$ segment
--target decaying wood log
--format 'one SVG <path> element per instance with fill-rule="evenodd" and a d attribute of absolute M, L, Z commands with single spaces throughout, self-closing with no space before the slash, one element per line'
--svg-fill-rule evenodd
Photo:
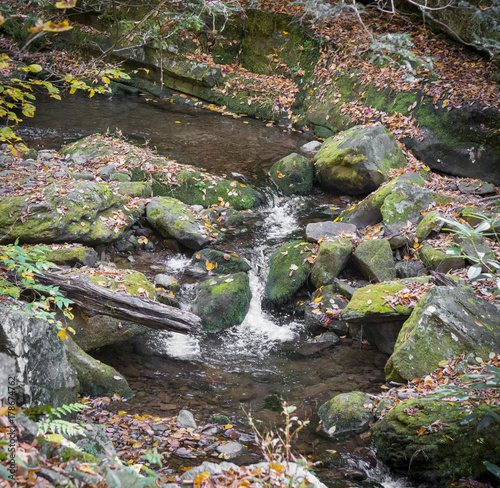
<path fill-rule="evenodd" d="M 161 329 L 184 333 L 196 331 L 201 328 L 201 320 L 197 315 L 174 308 L 149 299 L 149 298 L 123 294 L 101 287 L 83 279 L 65 276 L 53 273 L 43 272 L 34 275 L 35 279 L 42 285 L 57 286 L 63 295 L 70 299 L 87 313 L 94 314 L 102 314 L 144 325 L 153 329 Z"/>

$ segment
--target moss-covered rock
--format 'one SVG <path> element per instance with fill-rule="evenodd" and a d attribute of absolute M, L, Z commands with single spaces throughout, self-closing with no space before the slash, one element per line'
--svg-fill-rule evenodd
<path fill-rule="evenodd" d="M 443 226 L 443 222 L 440 216 L 440 213 L 436 211 L 433 211 L 426 213 L 418 224 L 416 228 L 416 237 L 421 244 L 432 232 L 439 232 Z"/>
<path fill-rule="evenodd" d="M 365 279 L 376 282 L 390 281 L 396 279 L 395 263 L 390 243 L 386 240 L 380 239 L 371 239 L 373 240 L 364 241 L 357 247 L 353 254 L 354 262 L 359 269 Z"/>
<path fill-rule="evenodd" d="M 236 254 L 222 251 L 217 249 L 212 249 L 206 248 L 194 254 L 191 263 L 198 269 L 206 272 L 210 271 L 215 274 L 225 274 L 241 272 L 246 272 L 250 270 L 249 264 L 243 259 Z"/>
<path fill-rule="evenodd" d="M 156 296 L 156 291 L 154 286 L 146 277 L 143 273 L 137 271 L 122 273 L 117 277 L 113 276 L 114 268 L 98 268 L 103 272 L 91 276 L 90 279 L 94 284 L 108 288 L 115 291 L 122 288 L 127 294 L 143 296 L 146 295 L 152 300 L 154 300 Z M 108 269 L 111 273 L 110 277 L 106 275 Z M 78 269 L 74 271 L 78 273 Z"/>
<path fill-rule="evenodd" d="M 355 336 L 362 331 L 365 338 L 382 352 L 390 355 L 393 351 L 394 345 L 403 324 L 413 311 L 413 307 L 408 306 L 390 302 L 389 298 L 401 292 L 407 287 L 409 282 L 414 281 L 425 282 L 426 278 L 411 279 L 371 285 L 356 289 L 351 299 L 342 312 L 342 318 L 347 321 L 351 335 Z"/>
<path fill-rule="evenodd" d="M 389 359 L 385 369 L 388 380 L 405 381 L 418 377 L 423 377 L 437 368 L 440 361 L 458 356 L 463 353 L 481 357 L 488 357 L 489 353 L 500 350 L 500 315 L 497 307 L 475 296 L 471 290 L 465 287 L 445 287 L 439 286 L 431 289 L 419 303 L 401 329 L 392 355 Z"/>
<path fill-rule="evenodd" d="M 76 343 L 86 352 L 108 345 L 115 344 L 126 341 L 151 330 L 145 326 L 103 315 L 95 315 L 84 319 L 76 316 L 71 325 L 75 331 L 73 338 Z"/>
<path fill-rule="evenodd" d="M 380 124 L 368 127 L 356 126 L 325 141 L 322 147 L 315 157 L 315 166 L 318 182 L 324 189 L 351 194 L 366 194 L 375 190 L 384 182 L 390 169 L 402 167 L 408 163 L 403 153 L 396 143 L 393 135 Z"/>
<path fill-rule="evenodd" d="M 381 208 L 386 197 L 389 196 L 398 184 L 409 183 L 422 187 L 425 183 L 424 179 L 416 173 L 411 172 L 407 172 L 384 185 L 376 191 L 371 194 L 354 206 L 343 211 L 339 217 L 340 221 L 352 224 L 358 227 L 362 228 L 369 225 L 373 225 L 382 221 Z"/>
<path fill-rule="evenodd" d="M 203 329 L 211 331 L 216 331 L 225 329 L 243 322 L 249 307 L 251 298 L 251 294 L 248 275 L 243 272 L 220 276 L 209 279 L 199 285 L 197 289 L 197 295 L 193 302 L 192 311 L 202 319 Z"/>
<path fill-rule="evenodd" d="M 174 238 L 182 244 L 191 249 L 197 250 L 209 244 L 210 240 L 210 229 L 202 219 L 196 216 L 190 207 L 175 198 L 163 197 L 156 197 L 151 200 L 146 209 L 148 222 L 163 235 L 162 236 L 169 238 Z"/>
<path fill-rule="evenodd" d="M 325 285 L 331 284 L 348 263 L 350 259 L 353 246 L 351 241 L 346 238 L 331 238 L 321 242 L 317 256 L 311 271 L 310 279 L 314 286 L 318 288 Z"/>
<path fill-rule="evenodd" d="M 498 441 L 500 434 L 500 422 L 494 422 L 487 428 L 479 430 L 478 426 L 488 410 L 500 416 L 500 407 L 483 404 L 475 409 L 479 416 L 470 422 L 461 422 L 470 411 L 457 403 L 453 405 L 437 399 L 423 398 L 407 400 L 398 404 L 383 418 L 375 423 L 371 429 L 372 438 L 375 444 L 378 456 L 385 464 L 416 481 L 428 483 L 434 486 L 447 486 L 449 481 L 456 481 L 462 478 L 476 479 L 487 471 L 482 461 L 487 461 L 498 464 L 500 457 L 500 445 Z M 430 429 L 433 424 L 436 428 Z M 415 412 L 410 415 L 408 411 Z"/>
<path fill-rule="evenodd" d="M 229 180 L 206 173 L 195 170 L 192 168 L 187 168 L 180 171 L 177 176 L 178 185 L 166 185 L 160 182 L 165 179 L 160 172 L 153 175 L 153 194 L 156 196 L 170 196 L 176 198 L 182 202 L 189 205 L 200 205 L 206 208 L 214 205 L 229 206 L 237 210 L 241 210 L 252 209 L 262 201 L 262 196 L 254 189 L 250 186 L 239 182 L 235 180 Z"/>
<path fill-rule="evenodd" d="M 79 383 L 79 392 L 84 395 L 101 397 L 104 396 L 112 397 L 115 393 L 119 394 L 122 398 L 129 398 L 133 396 L 133 393 L 125 379 L 115 369 L 96 360 L 86 353 L 70 338 L 66 339 L 69 361 L 76 371 Z"/>
<path fill-rule="evenodd" d="M 76 244 L 68 245 L 38 246 L 24 246 L 28 251 L 32 249 L 37 251 L 46 260 L 56 264 L 72 266 L 81 265 L 89 267 L 94 267 L 99 257 L 96 251 L 91 248 Z"/>
<path fill-rule="evenodd" d="M 425 266 L 434 270 L 444 273 L 446 273 L 454 269 L 459 269 L 465 267 L 465 260 L 463 257 L 452 254 L 447 254 L 445 251 L 435 248 L 426 242 L 419 248 L 419 257 Z"/>
<path fill-rule="evenodd" d="M 80 450 L 74 448 L 68 447 L 64 447 L 58 450 L 59 458 L 64 462 L 72 460 L 80 461 L 78 462 L 82 463 L 98 463 L 99 459 L 92 455 Z"/>
<path fill-rule="evenodd" d="M 312 257 L 312 246 L 306 242 L 296 241 L 284 244 L 273 253 L 270 259 L 270 268 L 266 284 L 265 293 L 266 300 L 271 304 L 281 304 L 289 301 L 296 292 L 306 284 L 311 266 L 308 259 Z"/>
<path fill-rule="evenodd" d="M 102 243 L 108 243 L 118 239 L 143 213 L 143 204 L 133 207 L 127 206 L 128 200 L 120 198 L 104 185 L 92 182 L 77 182 L 68 193 L 66 186 L 51 185 L 44 190 L 43 201 L 31 202 L 30 196 L 0 198 L 0 237 L 6 243 L 17 239 L 21 242 L 33 243 L 42 242 L 79 242 L 92 245 Z"/>
<path fill-rule="evenodd" d="M 322 432 L 331 438 L 335 439 L 344 436 L 361 433 L 369 429 L 371 423 L 374 419 L 373 415 L 369 409 L 363 405 L 371 404 L 370 398 L 367 394 L 357 391 L 348 393 L 340 394 L 320 406 L 318 412 L 321 422 Z"/>
<path fill-rule="evenodd" d="M 292 153 L 276 162 L 270 169 L 270 173 L 272 180 L 281 192 L 286 196 L 295 195 L 307 195 L 312 191 L 314 171 L 313 173 L 313 167 L 309 159 L 296 153 Z"/>
<path fill-rule="evenodd" d="M 118 193 L 125 196 L 141 198 L 147 198 L 151 196 L 152 192 L 152 188 L 149 183 L 141 182 L 130 182 L 121 182 L 117 189 Z"/>

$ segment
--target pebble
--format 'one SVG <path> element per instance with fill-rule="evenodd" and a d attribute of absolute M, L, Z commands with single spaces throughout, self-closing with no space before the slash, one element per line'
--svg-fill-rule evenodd
<path fill-rule="evenodd" d="M 177 417 L 177 421 L 182 428 L 192 428 L 196 429 L 197 425 L 193 415 L 190 411 L 186 410 L 181 410 L 178 415 Z"/>

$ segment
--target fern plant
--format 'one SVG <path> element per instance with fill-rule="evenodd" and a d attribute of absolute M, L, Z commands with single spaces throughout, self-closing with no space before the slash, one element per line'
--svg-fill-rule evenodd
<path fill-rule="evenodd" d="M 84 434 L 86 429 L 76 423 L 65 420 L 60 417 L 73 413 L 77 413 L 90 407 L 79 403 L 65 404 L 60 407 L 55 407 L 48 405 L 39 405 L 28 409 L 24 412 L 30 417 L 35 419 L 38 427 L 38 434 L 41 435 L 50 432 L 54 434 L 59 434 L 65 437 L 70 437 L 79 434 Z"/>

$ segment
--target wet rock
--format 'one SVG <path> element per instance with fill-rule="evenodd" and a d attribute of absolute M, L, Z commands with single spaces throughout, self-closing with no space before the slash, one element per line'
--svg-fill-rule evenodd
<path fill-rule="evenodd" d="M 270 169 L 271 179 L 278 188 L 285 196 L 296 195 L 306 195 L 311 192 L 313 184 L 313 166 L 308 158 L 295 153 L 293 153 L 276 162 Z"/>
<path fill-rule="evenodd" d="M 346 266 L 350 259 L 353 246 L 351 240 L 344 238 L 330 238 L 321 242 L 316 260 L 312 268 L 310 279 L 313 284 L 316 288 L 326 285 L 331 284 L 334 280 Z"/>
<path fill-rule="evenodd" d="M 34 249 L 42 255 L 45 260 L 61 265 L 74 266 L 78 264 L 89 267 L 94 267 L 100 257 L 94 249 L 76 244 L 73 245 L 38 246 L 25 246 L 25 249 Z"/>
<path fill-rule="evenodd" d="M 8 370 L 14 361 L 15 365 L 16 395 L 17 405 L 24 405 L 28 406 L 36 404 L 51 405 L 55 407 L 76 402 L 78 389 L 78 382 L 75 370 L 68 361 L 65 344 L 57 335 L 57 330 L 44 319 L 38 318 L 25 310 L 23 304 L 19 303 L 19 310 L 0 304 L 0 348 L 2 353 L 11 358 L 2 363 L 2 367 Z M 10 376 L 3 376 L 5 384 Z M 12 370 L 6 372 L 12 374 Z"/>
<path fill-rule="evenodd" d="M 266 284 L 265 293 L 266 300 L 271 304 L 281 304 L 290 300 L 295 293 L 306 284 L 311 266 L 307 259 L 312 257 L 312 247 L 301 241 L 293 241 L 283 245 L 274 252 L 270 259 L 270 269 Z"/>
<path fill-rule="evenodd" d="M 489 195 L 493 195 L 498 193 L 496 187 L 489 183 L 477 180 L 472 182 L 462 181 L 458 182 L 458 187 L 459 191 L 465 194 L 473 194 L 482 196 Z"/>
<path fill-rule="evenodd" d="M 347 209 L 342 212 L 339 219 L 342 222 L 350 223 L 360 228 L 376 224 L 382 221 L 381 208 L 386 197 L 390 195 L 398 186 L 407 183 L 422 187 L 425 183 L 425 179 L 416 173 L 408 172 L 401 175 L 387 183 L 358 203 L 352 208 Z"/>
<path fill-rule="evenodd" d="M 320 334 L 328 330 L 332 331 L 340 335 L 346 335 L 348 332 L 347 323 L 338 317 L 338 312 L 346 307 L 347 303 L 335 295 L 336 288 L 332 285 L 328 285 L 317 290 L 313 293 L 311 302 L 306 305 L 304 317 L 305 324 L 307 329 L 314 334 Z"/>
<path fill-rule="evenodd" d="M 237 442 L 229 442 L 229 443 L 218 446 L 216 450 L 225 459 L 231 460 L 240 457 L 245 451 L 245 447 L 241 444 Z"/>
<path fill-rule="evenodd" d="M 429 483 L 433 486 L 442 486 L 449 485 L 449 481 L 464 478 L 477 479 L 487 471 L 483 461 L 498 463 L 498 439 L 500 435 L 500 423 L 494 422 L 487 428 L 479 430 L 479 424 L 484 418 L 489 407 L 495 414 L 500 415 L 500 407 L 483 404 L 474 409 L 478 416 L 467 423 L 462 421 L 468 412 L 463 409 L 450 407 L 447 402 L 432 398 L 427 399 L 411 399 L 398 404 L 371 428 L 371 434 L 377 450 L 377 455 L 385 464 L 419 482 Z M 439 427 L 430 431 L 428 427 L 437 423 Z M 408 416 L 408 409 L 416 413 Z M 425 435 L 421 434 L 423 428 Z"/>
<path fill-rule="evenodd" d="M 320 352 L 330 349 L 334 346 L 340 342 L 340 338 L 333 332 L 325 332 L 320 335 L 313 338 L 309 340 L 303 344 L 297 349 L 297 353 L 302 356 L 311 356 Z"/>
<path fill-rule="evenodd" d="M 343 233 L 356 235 L 357 229 L 355 225 L 331 221 L 309 223 L 306 227 L 306 237 L 309 242 L 314 242 L 320 239 L 339 236 Z"/>
<path fill-rule="evenodd" d="M 488 358 L 489 353 L 500 350 L 500 317 L 499 308 L 475 296 L 471 290 L 465 287 L 448 287 L 438 286 L 431 289 L 418 304 L 408 320 L 404 324 L 400 332 L 392 355 L 389 359 L 385 369 L 388 380 L 401 381 L 411 380 L 416 377 L 423 377 L 437 368 L 440 361 L 464 354 Z"/>
<path fill-rule="evenodd" d="M 190 428 L 197 429 L 197 425 L 195 419 L 193 415 L 190 411 L 184 409 L 184 410 L 179 411 L 178 415 L 176 419 L 180 427 L 185 429 Z"/>
<path fill-rule="evenodd" d="M 157 286 L 162 287 L 171 291 L 174 292 L 178 291 L 180 289 L 180 285 L 174 277 L 173 275 L 165 274 L 158 274 L 154 276 L 154 282 Z"/>
<path fill-rule="evenodd" d="M 192 311 L 202 319 L 203 328 L 206 330 L 218 331 L 239 324 L 244 320 L 250 304 L 251 294 L 248 275 L 242 271 L 234 274 L 215 276 L 198 285 L 196 292 L 196 297 L 193 302 Z"/>
<path fill-rule="evenodd" d="M 337 395 L 319 407 L 318 412 L 321 422 L 321 426 L 322 432 L 332 439 L 335 439 L 343 436 L 361 433 L 369 429 L 371 423 L 374 419 L 373 415 L 369 409 L 363 406 L 371 403 L 370 397 L 364 393 L 358 391 Z"/>
<path fill-rule="evenodd" d="M 250 265 L 243 259 L 236 254 L 216 249 L 212 249 L 206 248 L 194 254 L 190 263 L 204 272 L 211 272 L 215 274 L 225 274 L 242 272 L 246 272 L 250 270 Z"/>
<path fill-rule="evenodd" d="M 435 248 L 425 242 L 419 250 L 419 256 L 424 265 L 429 268 L 443 273 L 447 273 L 454 269 L 460 269 L 465 267 L 465 258 L 451 254 L 447 254 L 443 251 Z"/>
<path fill-rule="evenodd" d="M 317 180 L 322 187 L 328 190 L 338 191 L 349 194 L 366 194 L 375 190 L 384 182 L 390 169 L 402 167 L 407 164 L 407 160 L 395 140 L 393 135 L 380 124 L 367 127 L 357 126 L 326 140 L 315 157 L 315 165 Z"/>
<path fill-rule="evenodd" d="M 125 399 L 134 396 L 127 382 L 115 369 L 96 360 L 83 351 L 70 337 L 66 341 L 68 349 L 68 357 L 69 361 L 77 373 L 79 385 L 79 392 L 84 395 L 101 397 L 106 396 L 111 397 L 116 393 Z"/>
<path fill-rule="evenodd" d="M 125 205 L 129 202 L 116 195 L 104 185 L 92 182 L 77 182 L 68 194 L 66 186 L 50 185 L 44 191 L 44 200 L 34 204 L 30 204 L 30 215 L 24 219 L 20 219 L 20 214 L 26 210 L 29 196 L 13 197 L 4 197 L 0 199 L 0 237 L 5 236 L 4 242 L 18 239 L 22 242 L 32 243 L 45 242 L 55 243 L 62 242 L 77 242 L 93 245 L 101 243 L 108 243 L 116 240 L 143 214 L 143 207 L 141 203 L 138 207 L 130 208 Z M 107 220 L 116 217 L 116 212 L 123 216 L 121 225 L 106 226 Z"/>
<path fill-rule="evenodd" d="M 316 154 L 320 149 L 322 145 L 323 144 L 319 141 L 313 140 L 300 147 L 301 151 L 307 154 Z"/>
<path fill-rule="evenodd" d="M 395 264 L 392 252 L 391 246 L 387 240 L 373 239 L 361 243 L 356 249 L 353 255 L 354 261 L 365 279 L 372 281 L 379 282 L 394 280 L 396 277 L 396 273 Z"/>
<path fill-rule="evenodd" d="M 165 237 L 172 237 L 190 249 L 197 250 L 209 244 L 210 240 L 209 235 L 209 231 L 203 220 L 198 218 L 191 212 L 189 207 L 177 199 L 166 197 L 156 197 L 151 200 L 146 209 L 148 222 Z"/>
<path fill-rule="evenodd" d="M 171 291 L 162 290 L 157 292 L 157 298 L 159 302 L 169 306 L 177 308 L 181 308 L 181 306 L 180 302 Z"/>

